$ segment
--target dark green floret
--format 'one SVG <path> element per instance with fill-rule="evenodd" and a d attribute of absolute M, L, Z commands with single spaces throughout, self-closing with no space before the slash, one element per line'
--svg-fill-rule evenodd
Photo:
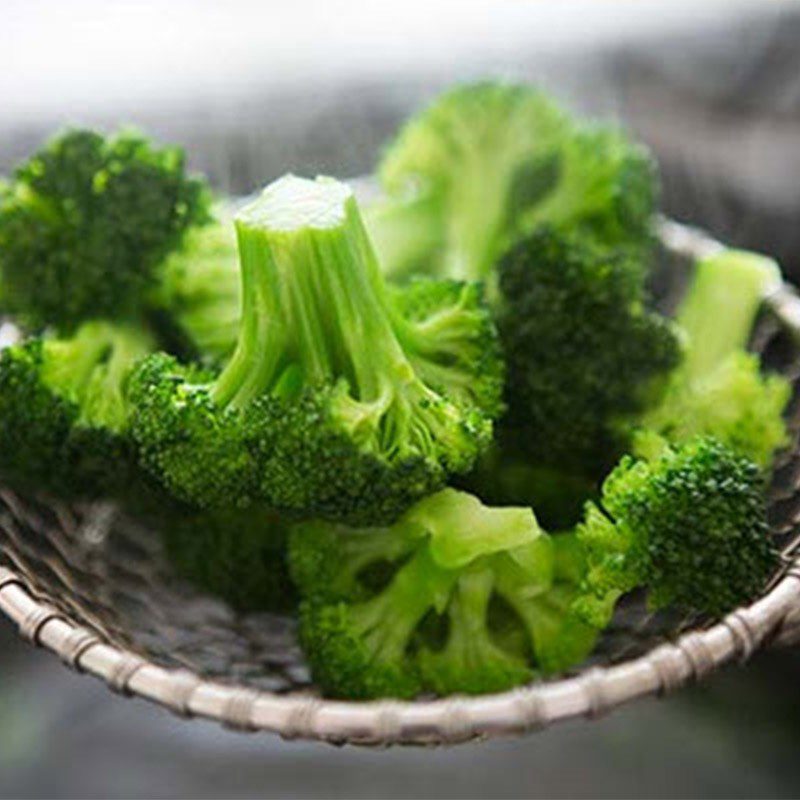
<path fill-rule="evenodd" d="M 501 298 L 498 303 L 498 323 L 507 361 L 507 415 L 503 421 L 501 437 L 503 447 L 524 455 L 531 463 L 551 467 L 570 475 L 595 477 L 604 474 L 629 447 L 632 418 L 657 402 L 669 375 L 681 360 L 681 343 L 672 322 L 645 308 L 644 265 L 641 256 L 621 248 L 609 248 L 587 234 L 542 227 L 507 253 L 498 264 Z"/>
<path fill-rule="evenodd" d="M 126 381 L 132 366 L 154 349 L 154 341 L 142 327 L 94 321 L 83 324 L 68 338 L 41 337 L 8 347 L 0 355 L 0 468 L 5 479 L 24 488 L 45 489 L 63 494 L 100 496 L 127 492 L 131 487 L 136 461 L 128 435 L 128 408 L 125 396 Z"/>
<path fill-rule="evenodd" d="M 453 285 L 418 287 L 401 305 L 385 285 L 350 189 L 330 179 L 305 180 L 288 176 L 267 187 L 261 197 L 236 216 L 242 283 L 242 317 L 236 350 L 217 375 L 200 377 L 168 356 L 158 355 L 145 362 L 132 380 L 133 430 L 145 464 L 177 497 L 204 506 L 259 501 L 294 513 L 359 523 L 391 521 L 417 498 L 441 487 L 450 475 L 467 471 L 491 439 L 492 419 L 501 410 L 499 357 L 491 323 L 473 290 Z"/>
<path fill-rule="evenodd" d="M 772 259 L 742 251 L 724 251 L 698 262 L 677 315 L 677 320 L 687 339 L 686 358 L 671 378 L 663 401 L 651 408 L 638 423 L 645 433 L 639 435 L 637 449 L 646 448 L 649 432 L 654 432 L 672 442 L 683 442 L 697 435 L 712 436 L 767 470 L 776 450 L 788 442 L 786 426 L 782 416 L 791 395 L 791 386 L 784 377 L 774 374 L 762 374 L 759 356 L 746 350 L 763 299 L 780 281 L 780 271 Z"/>
<path fill-rule="evenodd" d="M 501 691 L 524 682 L 536 674 L 562 670 L 585 658 L 596 638 L 598 630 L 577 618 L 570 604 L 583 581 L 585 564 L 578 548 L 561 545 L 574 537 L 548 537 L 539 527 L 530 508 L 490 508 L 468 493 L 447 489 L 419 501 L 391 526 L 356 529 L 319 522 L 304 523 L 291 530 L 289 548 L 290 571 L 302 599 L 300 637 L 315 680 L 329 695 L 361 699 L 384 696 L 410 697 L 422 691 L 476 693 Z"/>
<path fill-rule="evenodd" d="M 186 509 L 172 510 L 160 518 L 157 523 L 164 540 L 167 554 L 177 574 L 200 589 L 223 599 L 239 612 L 257 612 L 262 611 L 285 612 L 294 608 L 295 592 L 288 575 L 285 558 L 287 528 L 278 517 L 265 509 L 250 508 L 245 510 L 230 510 L 198 512 Z"/>
<path fill-rule="evenodd" d="M 575 604 L 582 617 L 601 626 L 609 619 L 618 596 L 637 587 L 646 587 L 651 608 L 669 607 L 719 616 L 758 595 L 779 560 L 768 534 L 763 475 L 758 466 L 712 438 L 697 438 L 672 448 L 667 447 L 649 460 L 636 460 L 626 455 L 604 483 L 600 503 L 587 505 L 586 516 L 577 533 L 588 554 L 587 594 Z"/>
<path fill-rule="evenodd" d="M 614 126 L 588 125 L 574 121 L 541 92 L 526 85 L 489 81 L 460 86 L 443 94 L 406 124 L 384 154 L 377 174 L 387 197 L 369 213 L 368 220 L 378 250 L 390 275 L 401 276 L 417 271 L 432 275 L 471 280 L 487 280 L 492 293 L 492 270 L 497 259 L 508 247 L 543 223 L 589 230 L 609 244 L 649 248 L 657 185 L 653 163 L 647 152 Z"/>
<path fill-rule="evenodd" d="M 158 265 L 171 250 L 179 245 L 187 227 L 207 220 L 209 197 L 203 181 L 187 176 L 183 151 L 173 147 L 157 149 L 145 137 L 129 131 L 106 137 L 91 130 L 70 130 L 56 137 L 15 171 L 12 182 L 0 200 L 0 268 L 4 309 L 36 328 L 51 326 L 67 330 L 88 318 L 105 317 L 117 319 L 142 308 L 145 294 L 158 279 Z"/>

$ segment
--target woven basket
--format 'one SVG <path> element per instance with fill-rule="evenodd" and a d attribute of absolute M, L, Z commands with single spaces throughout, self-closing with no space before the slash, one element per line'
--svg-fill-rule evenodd
<path fill-rule="evenodd" d="M 635 698 L 662 693 L 705 675 L 733 659 L 745 659 L 765 643 L 800 639 L 800 538 L 794 532 L 800 517 L 800 453 L 795 441 L 800 423 L 800 299 L 785 285 L 767 299 L 752 343 L 768 365 L 789 377 L 796 389 L 788 416 L 794 444 L 778 458 L 770 492 L 770 526 L 783 555 L 783 564 L 758 601 L 717 623 L 648 615 L 639 597 L 624 603 L 593 659 L 578 672 L 497 695 L 412 701 L 341 702 L 322 699 L 315 692 L 295 641 L 293 620 L 270 614 L 237 615 L 223 603 L 196 592 L 172 576 L 158 536 L 122 515 L 112 504 L 67 505 L 25 497 L 0 488 L 0 609 L 17 624 L 22 637 L 57 654 L 68 666 L 100 678 L 115 692 L 147 698 L 180 715 L 210 718 L 236 729 L 276 732 L 283 737 L 366 744 L 415 743 L 451 743 L 530 731 L 567 718 L 599 715 Z M 699 231 L 665 220 L 660 223 L 660 235 L 674 275 L 682 265 L 721 247 Z"/>

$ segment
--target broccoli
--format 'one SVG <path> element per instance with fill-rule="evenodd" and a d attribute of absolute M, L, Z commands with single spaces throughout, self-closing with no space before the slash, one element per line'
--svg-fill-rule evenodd
<path fill-rule="evenodd" d="M 581 518 L 585 502 L 596 495 L 597 486 L 595 481 L 583 475 L 573 475 L 545 465 L 531 462 L 521 448 L 506 440 L 505 447 L 496 442 L 478 461 L 474 469 L 469 473 L 454 480 L 452 485 L 477 495 L 485 503 L 496 506 L 513 505 L 522 505 L 534 508 L 539 522 L 547 530 L 566 530 L 574 526 Z M 499 433 L 505 438 L 511 438 L 503 430 L 501 422 Z"/>
<path fill-rule="evenodd" d="M 107 138 L 91 130 L 68 130 L 47 144 L 14 172 L 13 181 L 0 199 L 0 271 L 4 309 L 37 329 L 51 325 L 67 332 L 83 320 L 99 317 L 117 319 L 139 310 L 150 287 L 157 281 L 158 265 L 167 254 L 180 243 L 187 227 L 207 221 L 209 198 L 204 182 L 186 175 L 183 152 L 176 148 L 155 149 L 142 135 L 125 131 Z"/>
<path fill-rule="evenodd" d="M 663 450 L 648 461 L 625 456 L 603 483 L 601 502 L 588 504 L 584 521 L 577 527 L 577 536 L 586 549 L 588 568 L 582 594 L 574 601 L 575 609 L 582 618 L 600 627 L 607 623 L 619 595 L 638 587 L 647 587 L 649 604 L 654 610 L 671 606 L 683 611 L 720 615 L 758 594 L 779 561 L 768 535 L 762 470 L 757 465 L 714 439 L 700 437 Z"/>
<path fill-rule="evenodd" d="M 787 443 L 787 432 L 782 416 L 791 394 L 790 383 L 779 375 L 761 375 L 759 356 L 745 351 L 763 298 L 780 280 L 779 269 L 773 261 L 765 257 L 742 251 L 724 251 L 699 261 L 677 313 L 677 320 L 688 340 L 686 356 L 679 369 L 674 372 L 662 401 L 649 409 L 637 423 L 641 430 L 635 447 L 641 451 L 648 446 L 650 431 L 672 442 L 683 442 L 697 435 L 713 436 L 764 468 L 768 468 L 775 450 Z"/>
<path fill-rule="evenodd" d="M 624 248 L 609 248 L 584 231 L 570 232 L 543 226 L 508 252 L 498 263 L 501 297 L 496 315 L 507 361 L 506 401 L 509 409 L 502 423 L 500 437 L 504 449 L 525 456 L 530 462 L 559 470 L 567 475 L 593 478 L 604 474 L 629 447 L 632 418 L 657 402 L 669 375 L 681 359 L 681 343 L 673 324 L 645 307 L 644 270 L 641 259 Z"/>
<path fill-rule="evenodd" d="M 4 349 L 0 355 L 0 469 L 6 479 L 23 488 L 44 489 L 67 495 L 103 496 L 131 490 L 132 477 L 136 472 L 136 459 L 128 435 L 128 409 L 125 397 L 125 386 L 131 366 L 154 350 L 155 344 L 147 330 L 134 324 L 94 321 L 85 323 L 68 337 L 35 337 Z"/>
<path fill-rule="evenodd" d="M 383 280 L 351 190 L 331 179 L 308 180 L 287 176 L 268 186 L 260 197 L 235 216 L 242 273 L 242 317 L 236 350 L 218 374 L 204 373 L 161 353 L 146 360 L 131 378 L 132 428 L 144 464 L 179 498 L 205 507 L 262 502 L 276 509 L 359 524 L 391 521 L 416 499 L 441 487 L 450 474 L 465 472 L 491 440 L 492 420 L 500 411 L 501 369 L 493 325 L 472 288 L 433 283 L 411 289 L 406 303 L 399 303 Z"/>
<path fill-rule="evenodd" d="M 517 617 L 524 629 L 539 673 L 549 675 L 561 672 L 585 660 L 591 652 L 606 621 L 585 620 L 575 610 L 585 590 L 583 585 L 586 574 L 586 556 L 583 545 L 575 533 L 562 533 L 551 537 L 553 566 L 552 582 L 544 591 L 534 586 L 523 572 L 507 558 L 497 567 L 497 593 Z"/>
<path fill-rule="evenodd" d="M 291 610 L 294 604 L 294 590 L 287 571 L 284 555 L 287 528 L 277 516 L 265 509 L 199 511 L 178 507 L 156 517 L 156 524 L 162 535 L 167 556 L 178 575 L 199 588 L 223 599 L 239 612 L 265 611 L 282 612 Z"/>
<path fill-rule="evenodd" d="M 588 229 L 608 243 L 648 248 L 652 239 L 651 222 L 656 196 L 656 175 L 650 156 L 615 127 L 583 124 L 574 121 L 541 92 L 526 85 L 490 81 L 464 85 L 444 93 L 431 106 L 409 121 L 385 151 L 377 174 L 386 197 L 368 217 L 378 250 L 391 275 L 403 275 L 423 265 L 426 274 L 473 280 L 486 280 L 493 295 L 494 263 L 507 248 L 542 223 Z"/>
<path fill-rule="evenodd" d="M 157 327 L 168 341 L 174 342 L 174 349 L 213 365 L 230 356 L 236 345 L 241 314 L 241 280 L 239 275 L 235 227 L 222 208 L 215 212 L 216 222 L 188 230 L 182 247 L 168 255 L 161 268 L 161 278 L 148 300 Z"/>
<path fill-rule="evenodd" d="M 316 682 L 330 695 L 354 698 L 386 696 L 410 697 L 422 691 L 480 693 L 505 690 L 536 675 L 564 669 L 585 657 L 597 636 L 597 629 L 577 618 L 570 604 L 583 579 L 583 563 L 575 548 L 562 545 L 569 537 L 550 537 L 540 529 L 530 508 L 487 508 L 473 495 L 448 488 L 417 502 L 392 526 L 357 529 L 318 521 L 296 524 L 289 537 L 289 568 L 301 598 L 300 638 Z"/>

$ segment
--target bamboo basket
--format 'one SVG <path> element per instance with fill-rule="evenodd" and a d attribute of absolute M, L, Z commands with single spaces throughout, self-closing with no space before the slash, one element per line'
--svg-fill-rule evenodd
<path fill-rule="evenodd" d="M 781 568 L 751 606 L 739 608 L 718 622 L 649 615 L 639 597 L 626 601 L 593 658 L 576 672 L 495 695 L 409 701 L 342 702 L 323 699 L 314 690 L 294 638 L 293 620 L 270 614 L 237 615 L 223 603 L 199 593 L 172 576 L 158 537 L 121 514 L 112 504 L 67 505 L 0 489 L 0 608 L 17 626 L 23 638 L 58 655 L 67 666 L 101 679 L 116 693 L 145 698 L 181 716 L 210 718 L 236 730 L 274 732 L 284 737 L 370 745 L 455 743 L 504 735 L 518 735 L 575 717 L 596 717 L 634 699 L 669 692 L 734 660 L 745 660 L 759 648 L 772 643 L 790 644 L 800 639 L 800 453 L 796 443 L 800 420 L 800 297 L 786 284 L 766 299 L 752 344 L 770 367 L 788 376 L 796 390 L 787 413 L 793 444 L 778 456 L 771 485 L 769 504 L 771 531 L 783 555 Z M 668 220 L 659 221 L 659 234 L 671 276 L 687 263 L 722 247 L 702 232 Z"/>

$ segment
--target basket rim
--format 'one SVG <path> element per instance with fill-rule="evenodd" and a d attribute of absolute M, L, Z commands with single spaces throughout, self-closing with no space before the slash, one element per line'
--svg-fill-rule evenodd
<path fill-rule="evenodd" d="M 781 576 L 759 600 L 733 611 L 714 625 L 683 634 L 673 642 L 660 644 L 644 655 L 605 667 L 592 667 L 572 677 L 531 684 L 498 694 L 469 697 L 461 695 L 427 701 L 380 700 L 364 702 L 328 700 L 309 693 L 281 694 L 205 679 L 187 669 L 164 668 L 125 648 L 118 647 L 56 608 L 48 596 L 37 594 L 20 574 L 10 567 L 0 567 L 0 610 L 17 625 L 21 637 L 58 655 L 66 665 L 99 678 L 120 695 L 143 697 L 182 716 L 212 719 L 234 730 L 274 732 L 286 739 L 298 738 L 340 744 L 449 744 L 504 735 L 518 735 L 576 717 L 595 717 L 640 697 L 663 694 L 702 677 L 734 659 L 745 660 L 760 647 L 776 639 L 791 641 L 800 624 L 800 557 L 792 557 Z M 658 221 L 658 235 L 668 251 L 698 259 L 722 249 L 723 245 L 699 230 L 661 217 Z M 800 298 L 789 284 L 783 283 L 763 299 L 790 330 L 800 335 Z"/>

